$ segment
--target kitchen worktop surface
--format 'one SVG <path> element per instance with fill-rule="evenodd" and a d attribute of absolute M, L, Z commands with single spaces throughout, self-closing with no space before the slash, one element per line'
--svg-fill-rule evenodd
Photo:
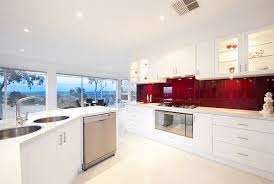
<path fill-rule="evenodd" d="M 106 107 L 98 106 L 93 106 L 89 107 L 85 107 L 69 109 L 62 109 L 47 111 L 40 112 L 29 114 L 28 121 L 24 122 L 24 126 L 37 125 L 42 127 L 41 129 L 35 132 L 26 135 L 8 139 L 2 140 L 0 140 L 0 146 L 8 145 L 13 144 L 19 144 L 27 142 L 30 140 L 32 140 L 41 135 L 49 133 L 54 130 L 61 127 L 67 123 L 73 122 L 72 121 L 72 120 L 86 116 L 90 116 L 95 115 L 112 112 L 116 112 L 118 110 L 115 108 Z M 47 117 L 51 117 L 52 116 L 69 116 L 69 118 L 65 120 L 49 123 L 33 123 L 34 120 Z M 15 122 L 7 122 L 0 124 L 0 130 L 3 129 L 16 127 Z"/>
<path fill-rule="evenodd" d="M 264 115 L 262 114 L 258 111 L 247 110 L 231 109 L 223 108 L 203 107 L 197 107 L 193 109 L 187 109 L 175 107 L 159 106 L 159 103 L 146 103 L 148 104 L 142 103 L 128 103 L 127 105 L 144 107 L 157 109 L 158 110 L 163 110 L 176 112 L 189 113 L 205 113 L 217 115 L 229 116 L 245 118 L 249 118 L 263 120 L 274 121 L 274 114 Z"/>

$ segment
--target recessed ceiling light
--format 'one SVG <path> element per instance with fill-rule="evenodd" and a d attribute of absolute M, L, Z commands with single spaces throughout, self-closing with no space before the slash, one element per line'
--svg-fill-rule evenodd
<path fill-rule="evenodd" d="M 159 17 L 160 21 L 165 21 L 165 16 L 161 16 Z"/>
<path fill-rule="evenodd" d="M 31 31 L 27 28 L 25 28 L 24 31 L 25 32 L 27 33 Z"/>
<path fill-rule="evenodd" d="M 24 52 L 26 50 L 24 49 L 19 49 L 19 52 Z"/>
<path fill-rule="evenodd" d="M 75 13 L 76 17 L 81 18 L 83 17 L 83 13 L 80 11 L 76 11 L 76 15 Z"/>

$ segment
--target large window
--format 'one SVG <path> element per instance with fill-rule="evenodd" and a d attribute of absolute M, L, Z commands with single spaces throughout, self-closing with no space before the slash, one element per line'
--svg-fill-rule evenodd
<path fill-rule="evenodd" d="M 81 86 L 82 78 L 78 76 L 64 75 L 57 75 L 57 107 L 60 108 L 68 108 L 77 107 L 81 106 L 81 100 L 82 88 Z"/>
<path fill-rule="evenodd" d="M 29 96 L 37 96 L 41 98 L 35 100 L 31 100 L 24 103 L 21 109 L 21 113 L 29 113 L 41 111 L 46 110 L 45 101 L 45 73 L 29 71 L 10 69 L 1 69 L 0 74 L 0 90 L 1 96 L 0 115 L 0 119 L 15 120 L 15 106 L 17 101 L 22 98 Z"/>
<path fill-rule="evenodd" d="M 113 79 L 108 79 L 89 77 L 66 75 L 57 74 L 57 102 L 58 108 L 70 108 L 82 106 L 99 105 L 109 106 L 113 106 L 116 104 L 117 80 Z"/>

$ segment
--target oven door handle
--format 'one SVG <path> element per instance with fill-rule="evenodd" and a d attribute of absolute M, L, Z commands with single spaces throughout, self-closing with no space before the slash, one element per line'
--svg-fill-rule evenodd
<path fill-rule="evenodd" d="M 156 113 L 163 115 L 177 115 L 175 116 L 180 115 L 186 115 L 183 113 L 177 113 L 166 111 L 156 111 Z"/>

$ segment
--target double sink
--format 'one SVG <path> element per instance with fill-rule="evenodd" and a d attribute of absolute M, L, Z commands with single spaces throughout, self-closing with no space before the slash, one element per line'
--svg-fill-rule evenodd
<path fill-rule="evenodd" d="M 35 132 L 41 129 L 43 127 L 36 125 L 32 125 L 30 126 L 25 126 L 12 128 L 0 130 L 0 140 L 9 139 L 9 138 L 13 138 L 25 135 Z M 49 117 L 37 119 L 38 120 L 32 121 L 35 123 L 50 123 L 59 121 L 64 120 L 69 118 L 69 116 L 52 116 L 54 117 Z"/>

